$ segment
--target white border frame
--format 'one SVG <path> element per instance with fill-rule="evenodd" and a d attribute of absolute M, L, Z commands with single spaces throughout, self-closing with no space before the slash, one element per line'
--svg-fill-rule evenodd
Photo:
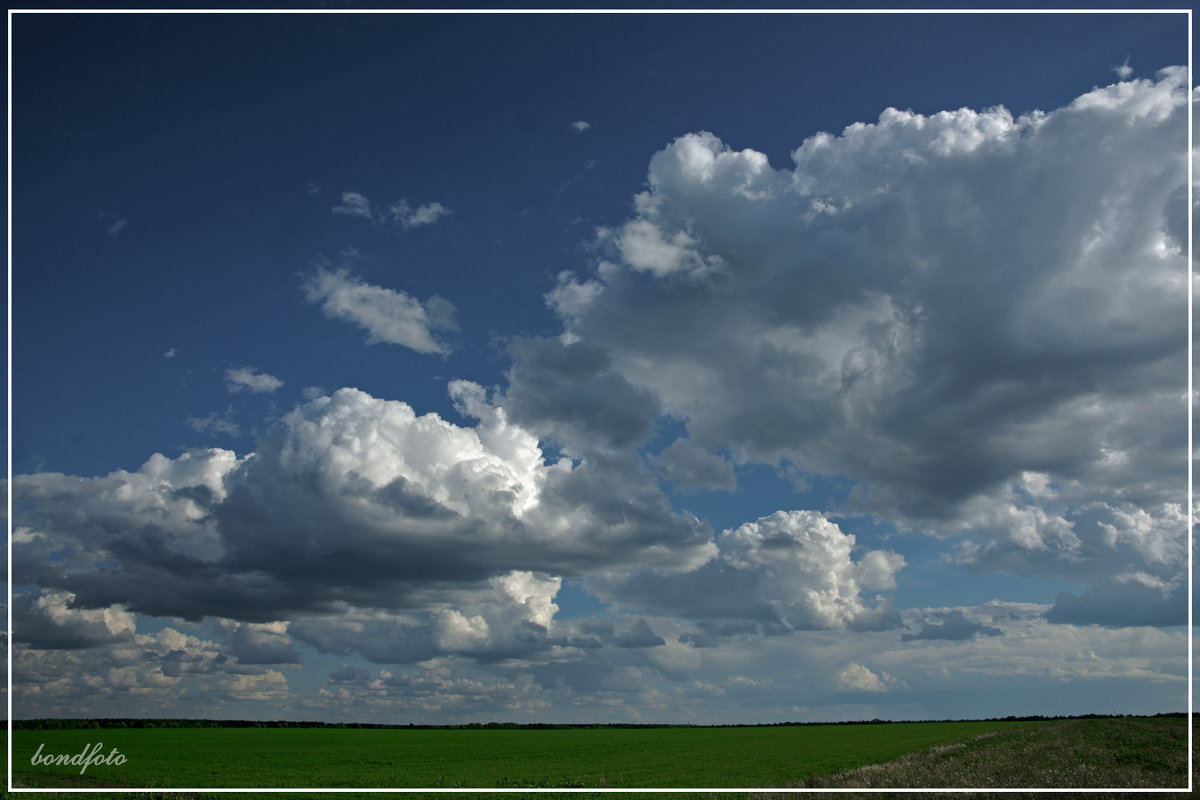
<path fill-rule="evenodd" d="M 408 8 L 206 8 L 9 8 L 8 13 L 8 457 L 8 536 L 7 635 L 8 751 L 7 790 L 13 793 L 126 793 L 167 792 L 226 793 L 301 792 L 330 794 L 351 792 L 372 793 L 495 793 L 562 794 L 589 793 L 618 794 L 634 792 L 671 794 L 686 793 L 847 793 L 879 794 L 901 792 L 911 793 L 984 792 L 1003 794 L 1017 792 L 1062 793 L 1148 793 L 1183 792 L 1183 788 L 995 788 L 881 789 L 859 788 L 692 788 L 688 789 L 622 788 L 478 788 L 334 788 L 314 789 L 249 787 L 245 788 L 39 788 L 13 787 L 12 780 L 12 291 L 12 22 L 14 14 L 483 14 L 951 14 L 1186 14 L 1188 29 L 1188 89 L 1193 101 L 1188 103 L 1188 352 L 1188 488 L 1188 793 L 1193 791 L 1192 691 L 1193 685 L 1193 533 L 1194 525 L 1193 470 L 1193 298 L 1194 267 L 1192 243 L 1195 206 L 1193 107 L 1200 94 L 1192 86 L 1192 8 Z"/>

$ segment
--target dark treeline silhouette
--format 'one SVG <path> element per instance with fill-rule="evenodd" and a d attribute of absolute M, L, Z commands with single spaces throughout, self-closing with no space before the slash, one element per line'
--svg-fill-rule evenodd
<path fill-rule="evenodd" d="M 75 719 L 14 719 L 11 726 L 16 730 L 63 730 L 86 729 L 161 728 L 299 728 L 464 730 L 535 730 L 681 728 L 735 728 L 835 725 L 900 724 L 921 722 L 1012 721 L 1045 721 L 1075 719 L 1085 719 L 1186 717 L 1186 712 L 1170 712 L 1151 715 L 1090 714 L 1050 716 L 1038 715 L 997 717 L 975 720 L 887 720 L 879 719 L 832 722 L 791 722 L 700 725 L 696 724 L 613 723 L 527 723 L 505 722 L 471 723 L 445 725 L 302 721 L 115 718 Z"/>

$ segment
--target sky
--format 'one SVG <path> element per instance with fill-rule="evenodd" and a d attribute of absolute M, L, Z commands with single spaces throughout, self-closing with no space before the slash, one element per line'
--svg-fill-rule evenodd
<path fill-rule="evenodd" d="M 1184 14 L 281 14 L 16 14 L 12 19 L 10 554 L 14 717 L 189 717 L 418 723 L 515 722 L 748 723 L 1185 711 L 1188 703 L 1188 30 Z"/>

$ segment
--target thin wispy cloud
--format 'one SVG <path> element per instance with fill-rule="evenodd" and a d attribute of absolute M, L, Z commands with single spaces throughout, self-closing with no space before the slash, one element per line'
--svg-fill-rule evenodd
<path fill-rule="evenodd" d="M 226 370 L 226 378 L 228 389 L 231 393 L 246 391 L 253 393 L 271 393 L 283 386 L 283 381 L 271 375 L 251 367 L 238 367 Z"/>
<path fill-rule="evenodd" d="M 128 226 L 129 220 L 120 215 L 108 212 L 100 212 L 98 215 L 104 227 L 105 234 L 111 238 L 117 239 L 123 230 Z"/>
<path fill-rule="evenodd" d="M 454 319 L 455 307 L 449 302 L 435 294 L 423 303 L 404 292 L 366 283 L 344 268 L 333 270 L 320 268 L 307 277 L 304 286 L 305 296 L 309 303 L 319 304 L 327 317 L 352 323 L 368 332 L 367 343 L 386 343 L 400 345 L 421 353 L 448 354 L 453 349 L 440 335 L 459 329 Z"/>
<path fill-rule="evenodd" d="M 241 427 L 233 419 L 234 411 L 231 405 L 223 412 L 214 412 L 204 417 L 192 417 L 187 419 L 187 425 L 193 430 L 200 433 L 228 436 L 239 436 Z"/>
<path fill-rule="evenodd" d="M 433 224 L 441 217 L 453 213 L 439 202 L 423 203 L 414 207 L 405 198 L 382 208 L 372 205 L 367 197 L 357 192 L 348 191 L 342 193 L 340 204 L 331 208 L 334 214 L 365 218 L 380 225 L 400 228 L 405 230 Z"/>

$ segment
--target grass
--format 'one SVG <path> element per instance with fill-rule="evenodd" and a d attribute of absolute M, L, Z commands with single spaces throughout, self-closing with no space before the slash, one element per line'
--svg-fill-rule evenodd
<path fill-rule="evenodd" d="M 520 731 L 137 730 L 24 731 L 14 746 L 18 784 L 32 787 L 104 785 L 162 789 L 152 796 L 177 800 L 228 796 L 173 792 L 171 787 L 235 785 L 232 780 L 192 782 L 199 762 L 217 777 L 259 778 L 242 786 L 387 786 L 367 779 L 393 775 L 390 785 L 426 787 L 651 787 L 779 786 L 792 797 L 817 797 L 803 789 L 1008 788 L 1094 787 L 1107 789 L 1178 788 L 1186 787 L 1186 718 L 1117 718 L 1016 723 L 928 723 L 799 727 Z M 30 769 L 26 753 L 45 740 L 45 752 L 68 752 L 66 734 L 77 734 L 78 748 L 103 736 L 106 751 L 115 744 L 131 760 L 162 756 L 155 771 L 97 775 Z M 1012 800 L 1025 794 L 983 792 L 963 797 Z M 537 794 L 540 800 L 601 795 Z M 837 795 L 840 800 L 880 795 L 850 792 Z M 293 800 L 320 795 L 274 795 Z M 888 796 L 917 797 L 901 792 Z"/>
<path fill-rule="evenodd" d="M 206 728 L 15 731 L 13 776 L 27 786 L 118 786 L 166 788 L 250 787 L 599 788 L 776 786 L 808 776 L 894 759 L 904 753 L 1030 723 L 967 722 L 773 727 L 526 730 L 421 730 L 217 729 Z M 30 765 L 30 758 L 40 745 L 45 753 L 72 754 L 100 741 L 106 754 L 114 747 L 128 760 L 121 766 L 93 765 L 81 777 L 78 767 Z"/>

